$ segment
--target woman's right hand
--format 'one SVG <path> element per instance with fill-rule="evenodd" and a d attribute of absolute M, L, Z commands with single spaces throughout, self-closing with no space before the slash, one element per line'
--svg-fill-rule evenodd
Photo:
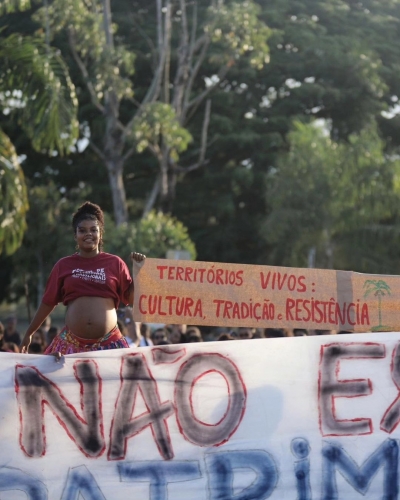
<path fill-rule="evenodd" d="M 131 252 L 131 257 L 132 261 L 138 263 L 143 263 L 144 265 L 144 261 L 146 260 L 146 255 L 142 254 L 138 252 Z"/>
<path fill-rule="evenodd" d="M 33 335 L 34 334 L 27 335 L 29 334 L 25 334 L 20 346 L 20 352 L 23 353 L 27 354 L 31 343 L 31 339 Z"/>

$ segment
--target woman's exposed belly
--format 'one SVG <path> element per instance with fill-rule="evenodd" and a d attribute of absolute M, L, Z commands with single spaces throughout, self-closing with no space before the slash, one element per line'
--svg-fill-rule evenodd
<path fill-rule="evenodd" d="M 66 315 L 66 324 L 72 333 L 79 337 L 91 339 L 101 338 L 103 336 L 115 327 L 117 323 L 117 316 L 113 300 L 111 298 L 93 297 L 80 297 L 68 304 Z"/>

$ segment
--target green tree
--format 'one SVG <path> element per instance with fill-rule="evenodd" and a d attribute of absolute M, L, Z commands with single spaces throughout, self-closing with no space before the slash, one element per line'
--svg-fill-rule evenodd
<path fill-rule="evenodd" d="M 0 254 L 4 253 L 9 256 L 17 249 L 21 242 L 26 226 L 25 218 L 28 207 L 25 182 L 22 170 L 20 167 L 15 150 L 8 137 L 0 130 L 0 234 Z"/>
<path fill-rule="evenodd" d="M 360 270 L 363 256 L 366 249 L 360 245 L 354 246 L 352 257 L 343 252 L 347 238 L 364 231 L 369 233 L 370 239 L 379 237 L 377 227 L 395 213 L 399 200 L 399 193 L 395 190 L 396 173 L 399 169 L 399 161 L 383 155 L 384 145 L 373 123 L 358 134 L 351 135 L 348 142 L 334 142 L 324 129 L 315 125 L 295 122 L 293 130 L 288 137 L 290 145 L 289 152 L 279 158 L 275 172 L 271 172 L 267 194 L 271 210 L 263 229 L 263 235 L 267 242 L 275 246 L 273 255 L 275 263 L 285 265 L 337 268 L 349 268 L 349 262 L 357 262 L 354 267 Z M 313 263 L 313 256 L 316 251 L 316 258 Z"/>
<path fill-rule="evenodd" d="M 262 18 L 273 31 L 268 43 L 270 50 L 270 63 L 254 74 L 242 65 L 232 69 L 222 82 L 213 97 L 213 113 L 210 124 L 210 134 L 219 138 L 208 150 L 209 166 L 192 176 L 185 178 L 178 190 L 175 214 L 188 226 L 196 244 L 200 259 L 260 263 L 277 262 L 277 243 L 259 237 L 259 230 L 272 209 L 266 187 L 277 167 L 278 159 L 287 152 L 287 137 L 293 120 L 307 120 L 313 117 L 330 120 L 332 140 L 347 140 L 352 133 L 357 133 L 372 120 L 376 120 L 385 143 L 385 155 L 397 154 L 400 120 L 396 113 L 400 72 L 396 69 L 400 56 L 398 38 L 400 18 L 398 2 L 370 1 L 359 3 L 350 1 L 280 0 L 260 1 Z M 395 211 L 385 224 L 374 225 L 381 237 L 375 239 L 372 230 L 361 229 L 353 239 L 348 234 L 335 253 L 350 265 L 360 266 L 360 260 L 355 258 L 350 262 L 348 257 L 357 254 L 358 242 L 363 241 L 362 269 L 390 269 L 389 261 L 383 262 L 380 256 L 390 257 L 390 264 L 396 263 L 394 257 L 400 244 L 393 230 Z M 286 253 L 287 239 L 278 244 Z M 385 230 L 386 249 L 381 249 L 383 236 Z"/>
<path fill-rule="evenodd" d="M 259 19 L 260 9 L 252 0 L 241 2 L 219 2 L 218 6 L 211 1 L 205 5 L 185 0 L 157 0 L 154 5 L 138 10 L 137 14 L 130 12 L 129 21 L 135 23 L 142 38 L 136 51 L 128 46 L 129 38 L 119 34 L 120 19 L 113 25 L 110 0 L 93 0 L 88 2 L 67 0 L 55 0 L 49 7 L 39 10 L 36 17 L 45 27 L 46 19 L 50 20 L 49 29 L 53 35 L 67 33 L 70 51 L 80 72 L 93 106 L 81 115 L 90 130 L 90 145 L 107 169 L 112 196 L 116 224 L 127 222 L 126 195 L 123 174 L 124 166 L 135 152 L 148 149 L 156 160 L 158 172 L 144 206 L 144 215 L 150 211 L 158 197 L 163 210 L 171 210 L 175 195 L 175 186 L 179 178 L 205 164 L 211 105 L 209 97 L 229 71 L 242 58 L 248 59 L 250 65 L 259 68 L 266 62 L 268 55 L 267 39 L 270 31 Z M 190 121 L 200 111 L 204 114 L 200 134 L 196 134 L 191 153 L 198 158 L 185 164 L 179 163 L 180 153 L 186 150 L 192 136 L 187 130 Z M 134 61 L 143 46 L 143 39 L 148 44 L 140 62 L 144 76 L 140 86 L 133 86 L 138 74 L 134 70 Z M 201 69 L 209 58 L 213 72 L 208 75 L 206 87 Z M 213 53 L 209 47 L 216 47 Z"/>
<path fill-rule="evenodd" d="M 17 34 L 13 34 L 6 37 L 0 37 L 0 110 L 4 113 L 17 116 L 20 125 L 36 150 L 52 152 L 57 150 L 61 153 L 65 153 L 77 138 L 78 124 L 76 115 L 77 105 L 74 87 L 69 78 L 67 68 L 55 50 L 44 44 L 41 39 L 30 37 L 22 37 Z M 26 227 L 25 217 L 28 205 L 24 178 L 15 149 L 6 134 L 0 128 L 0 184 L 1 188 L 0 211 L 0 253 L 12 254 L 21 243 L 23 234 Z M 0 14 L 29 6 L 29 1 L 7 1 L 0 3 Z"/>
<path fill-rule="evenodd" d="M 116 227 L 108 222 L 105 237 L 105 250 L 119 255 L 124 258 L 130 265 L 129 258 L 130 252 L 135 250 L 144 253 L 146 256 L 154 258 L 165 258 L 166 254 L 168 250 L 184 250 L 190 253 L 192 259 L 196 259 L 196 250 L 194 245 L 189 236 L 187 229 L 181 222 L 167 214 L 153 211 L 136 223 L 127 223 Z"/>
<path fill-rule="evenodd" d="M 331 136 L 334 141 L 345 140 L 353 133 L 358 133 L 372 118 L 376 120 L 389 157 L 398 153 L 400 118 L 396 110 L 400 80 L 399 4 L 390 0 L 366 0 L 360 3 L 349 0 L 258 0 L 259 16 L 270 29 L 271 35 L 268 39 L 270 62 L 261 69 L 248 64 L 251 53 L 237 59 L 218 83 L 216 77 L 221 62 L 223 37 L 210 43 L 192 88 L 193 98 L 216 83 L 184 128 L 189 131 L 192 138 L 186 151 L 179 152 L 174 213 L 188 228 L 201 260 L 258 263 L 279 262 L 277 246 L 287 251 L 287 239 L 279 244 L 259 237 L 259 229 L 272 209 L 266 188 L 278 164 L 279 157 L 287 152 L 287 138 L 293 119 L 324 118 L 332 121 Z M 116 46 L 124 45 L 135 57 L 135 73 L 129 77 L 135 95 L 125 98 L 119 109 L 121 122 L 127 124 L 147 94 L 157 68 L 157 4 L 140 0 L 112 0 L 113 33 Z M 93 184 L 93 200 L 112 211 L 106 169 L 99 168 L 98 159 L 90 148 L 67 159 L 56 157 L 48 159 L 34 152 L 17 128 L 3 115 L 0 119 L 12 140 L 27 157 L 23 165 L 25 175 L 34 184 L 46 183 L 50 179 L 68 190 L 82 181 Z M 390 215 L 376 223 L 335 236 L 334 260 L 345 263 L 347 268 L 391 272 L 398 269 L 399 234 L 396 209 L 391 209 Z M 136 149 L 125 163 L 123 178 L 130 218 L 138 216 L 149 204 L 160 168 L 157 158 L 147 147 L 140 155 Z M 53 40 L 64 56 L 79 92 L 81 129 L 83 134 L 86 122 L 95 145 L 103 144 L 104 117 L 92 103 L 84 78 L 71 57 L 66 30 L 61 30 Z M 174 84 L 178 58 L 180 19 L 177 6 L 171 13 L 170 83 Z M 36 28 L 26 12 L 5 17 L 0 22 L 8 35 L 15 30 L 31 35 Z M 204 164 L 186 175 L 186 168 L 198 163 L 207 101 L 211 97 L 211 103 Z M 198 35 L 206 19 L 208 2 L 197 2 Z M 190 3 L 187 10 L 189 23 L 193 22 L 194 4 Z M 83 59 L 89 69 L 94 68 L 87 53 Z M 316 257 L 327 259 L 323 244 Z M 167 90 L 162 84 L 159 102 L 164 103 L 163 96 Z M 90 80 L 97 84 L 96 74 L 90 72 Z M 303 251 L 299 262 L 307 261 Z M 128 140 L 125 151 L 134 145 Z M 175 89 L 169 86 L 170 98 Z"/>

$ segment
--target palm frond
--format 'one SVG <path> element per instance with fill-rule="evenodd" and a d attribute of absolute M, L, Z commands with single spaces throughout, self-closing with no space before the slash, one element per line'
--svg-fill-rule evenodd
<path fill-rule="evenodd" d="M 367 298 L 370 294 L 374 292 L 379 288 L 377 280 L 366 280 L 364 283 L 363 288 L 367 290 L 365 291 L 364 295 L 364 298 Z"/>
<path fill-rule="evenodd" d="M 22 11 L 30 8 L 31 4 L 29 0 L 0 0 L 0 15 L 2 15 L 18 11 Z"/>
<path fill-rule="evenodd" d="M 22 106 L 18 111 L 21 125 L 31 140 L 34 148 L 39 151 L 58 151 L 62 154 L 74 143 L 78 135 L 77 106 L 78 105 L 74 86 L 68 74 L 67 68 L 61 58 L 53 48 L 46 46 L 42 40 L 31 37 L 22 37 L 16 33 L 0 41 L 0 59 L 2 63 L 0 78 L 0 91 L 20 91 Z"/>
<path fill-rule="evenodd" d="M 365 288 L 369 286 L 376 286 L 377 280 L 366 280 L 363 286 L 363 288 Z"/>
<path fill-rule="evenodd" d="M 390 287 L 385 281 L 381 280 L 379 280 L 378 283 L 380 290 L 388 291 L 386 292 L 390 295 L 391 288 Z"/>
<path fill-rule="evenodd" d="M 28 205 L 26 188 L 23 173 L 18 161 L 15 150 L 11 142 L 5 133 L 0 128 L 0 253 L 12 254 L 21 244 L 26 225 L 25 216 L 28 209 Z"/>

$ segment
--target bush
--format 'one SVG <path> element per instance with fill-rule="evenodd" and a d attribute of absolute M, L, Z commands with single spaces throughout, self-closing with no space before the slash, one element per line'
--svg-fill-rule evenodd
<path fill-rule="evenodd" d="M 118 255 L 123 259 L 128 260 L 130 252 L 135 251 L 143 253 L 148 257 L 157 258 L 165 258 L 166 254 L 168 250 L 184 250 L 189 252 L 192 259 L 196 259 L 196 251 L 195 246 L 188 234 L 187 228 L 179 221 L 173 217 L 162 213 L 153 211 L 148 214 L 145 218 L 137 222 L 124 224 L 116 228 L 111 220 L 107 215 L 104 249 L 106 251 Z"/>

